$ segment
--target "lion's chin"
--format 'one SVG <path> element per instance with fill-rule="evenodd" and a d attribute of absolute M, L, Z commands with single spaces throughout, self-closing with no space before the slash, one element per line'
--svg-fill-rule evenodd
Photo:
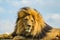
<path fill-rule="evenodd" d="M 22 31 L 22 35 L 23 35 L 27 36 L 31 34 L 31 33 L 26 30 L 25 29 L 23 33 Z"/>
<path fill-rule="evenodd" d="M 27 36 L 31 34 L 31 30 L 30 29 L 28 30 L 24 30 L 23 35 L 24 33 L 26 37 Z"/>

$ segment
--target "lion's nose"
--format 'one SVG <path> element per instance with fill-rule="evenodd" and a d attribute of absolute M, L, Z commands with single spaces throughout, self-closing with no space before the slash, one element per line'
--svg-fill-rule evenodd
<path fill-rule="evenodd" d="M 31 25 L 26 25 L 29 27 L 31 27 Z"/>

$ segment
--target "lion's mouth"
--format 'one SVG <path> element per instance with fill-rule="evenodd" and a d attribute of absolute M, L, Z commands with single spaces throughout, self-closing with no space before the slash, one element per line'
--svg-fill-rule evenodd
<path fill-rule="evenodd" d="M 32 29 L 32 28 L 28 26 L 25 28 L 25 32 L 30 33 Z"/>
<path fill-rule="evenodd" d="M 29 33 L 32 31 L 29 29 L 24 30 Z"/>

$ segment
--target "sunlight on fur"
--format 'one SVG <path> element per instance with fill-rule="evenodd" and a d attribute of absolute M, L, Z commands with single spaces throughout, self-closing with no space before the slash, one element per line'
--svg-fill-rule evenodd
<path fill-rule="evenodd" d="M 13 32 L 9 35 L 3 36 L 5 35 L 0 35 L 0 38 L 13 38 L 14 39 L 18 37 L 20 37 L 18 39 L 21 37 L 26 38 L 24 39 L 29 38 L 37 39 L 44 40 L 60 40 L 60 29 L 51 27 L 51 26 L 46 23 L 40 13 L 35 9 L 28 7 L 24 7 L 22 8 L 18 11 L 18 15 L 16 16 L 18 16 L 16 22 L 16 24 L 14 32 Z M 3 37 L 1 37 L 1 36 L 2 36 Z"/>

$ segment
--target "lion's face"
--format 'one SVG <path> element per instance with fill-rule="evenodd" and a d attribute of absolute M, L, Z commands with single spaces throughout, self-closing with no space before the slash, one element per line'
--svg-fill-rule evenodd
<path fill-rule="evenodd" d="M 31 34 L 32 31 L 34 27 L 34 21 L 35 23 L 33 16 L 32 15 L 28 15 L 24 17 L 17 22 L 17 32 L 15 33 L 20 34 L 22 34 L 20 33 L 27 35 Z"/>
<path fill-rule="evenodd" d="M 23 18 L 23 20 L 24 29 L 26 29 L 24 31 L 28 33 L 30 33 L 32 30 L 34 23 L 34 18 L 30 15 L 29 15 Z"/>

